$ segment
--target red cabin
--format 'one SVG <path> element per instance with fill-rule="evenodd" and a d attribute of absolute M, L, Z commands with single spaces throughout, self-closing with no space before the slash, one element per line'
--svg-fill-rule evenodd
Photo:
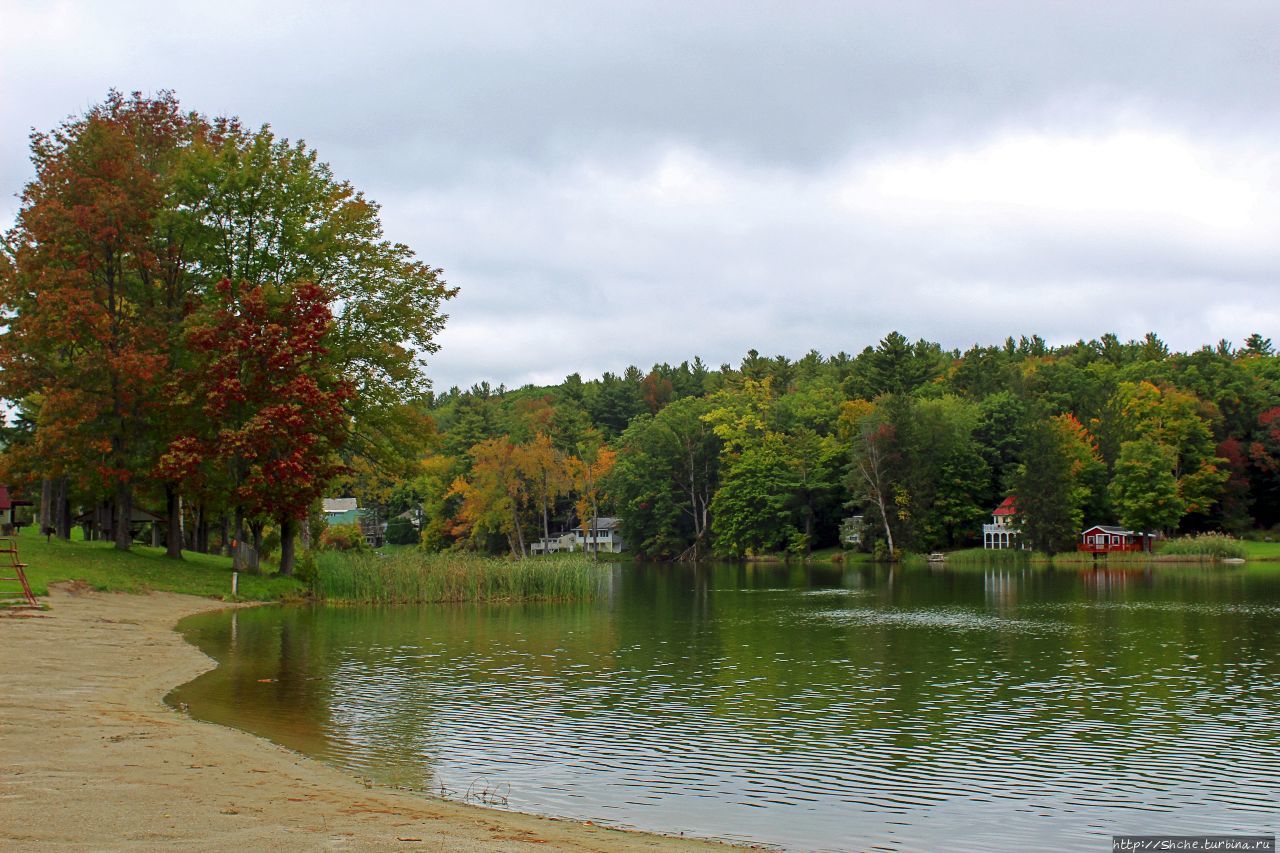
<path fill-rule="evenodd" d="M 1115 552 L 1140 552 L 1144 550 L 1144 534 L 1112 526 L 1096 525 L 1083 531 L 1081 541 L 1077 547 L 1078 551 L 1097 554 Z"/>

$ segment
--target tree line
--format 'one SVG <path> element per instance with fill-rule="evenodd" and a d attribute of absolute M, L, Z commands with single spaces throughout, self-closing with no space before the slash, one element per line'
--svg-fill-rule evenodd
<path fill-rule="evenodd" d="M 1174 353 L 1154 334 L 1125 343 L 1113 335 L 1056 347 L 1035 336 L 957 351 L 894 333 L 855 355 L 810 353 L 797 360 L 749 352 L 739 365 L 710 368 L 699 359 L 585 381 L 576 373 L 554 387 L 452 389 L 432 399 L 436 437 L 418 475 L 407 480 L 356 483 L 368 500 L 398 509 L 421 507 L 425 547 L 523 551 L 532 537 L 575 526 L 600 512 L 618 515 L 629 547 L 650 558 L 807 552 L 839 543 L 841 519 L 861 514 L 870 543 L 886 553 L 981 545 L 981 525 L 1006 495 L 1016 495 L 1024 534 L 1031 545 L 1049 553 L 1072 548 L 1084 523 L 1118 523 L 1143 531 L 1246 531 L 1280 524 L 1280 362 L 1269 339 L 1255 333 L 1239 346 L 1224 342 Z M 590 486 L 594 507 L 582 504 L 587 482 L 574 473 L 585 459 L 605 459 Z"/>
<path fill-rule="evenodd" d="M 69 537 L 74 508 L 90 509 L 123 550 L 130 547 L 134 505 L 165 506 L 167 553 L 209 549 L 211 527 L 222 547 L 234 540 L 259 546 L 268 524 L 281 534 L 281 571 L 292 571 L 295 540 L 318 499 L 338 476 L 364 466 L 410 477 L 421 444 L 430 433 L 423 356 L 435 351 L 443 302 L 454 295 L 437 270 L 418 260 L 408 247 L 384 238 L 377 205 L 335 176 L 308 145 L 277 137 L 268 125 L 252 130 L 233 118 L 210 118 L 182 108 L 171 92 L 152 97 L 111 92 L 103 103 L 30 140 L 35 177 L 21 192 L 20 211 L 0 250 L 0 297 L 5 323 L 0 339 L 0 394 L 12 407 L 2 462 L 6 479 L 41 491 L 41 523 Z M 258 549 L 242 548 L 235 558 L 254 560 Z"/>

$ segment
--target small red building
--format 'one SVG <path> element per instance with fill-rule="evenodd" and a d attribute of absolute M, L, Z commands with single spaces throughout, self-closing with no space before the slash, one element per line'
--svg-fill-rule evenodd
<path fill-rule="evenodd" d="M 1077 547 L 1077 551 L 1095 554 L 1115 552 L 1140 552 L 1144 550 L 1144 534 L 1114 526 L 1096 525 L 1083 531 L 1081 541 Z"/>

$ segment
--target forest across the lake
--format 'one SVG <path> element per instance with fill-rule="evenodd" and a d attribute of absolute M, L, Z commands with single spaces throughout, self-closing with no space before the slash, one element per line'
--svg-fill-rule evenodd
<path fill-rule="evenodd" d="M 398 482 L 353 478 L 347 487 L 367 503 L 385 503 L 389 515 L 420 507 L 424 547 L 522 551 L 530 541 L 601 515 L 616 516 L 627 547 L 647 557 L 669 559 L 696 553 L 737 557 L 773 553 L 803 553 L 840 544 L 844 520 L 861 515 L 861 547 L 890 554 L 982 545 L 982 525 L 1006 496 L 1016 495 L 1020 529 L 1031 547 L 1048 553 L 1072 549 L 1085 524 L 1116 524 L 1147 532 L 1252 534 L 1280 524 L 1280 364 L 1271 341 L 1256 333 L 1238 346 L 1223 341 L 1186 352 L 1173 351 L 1155 334 L 1126 342 L 1113 335 L 1054 347 L 1035 335 L 960 351 L 894 333 L 853 355 L 810 352 L 797 360 L 750 351 L 737 366 L 708 367 L 698 358 L 584 380 L 577 373 L 550 387 L 452 389 L 433 398 L 428 412 L 438 432 L 417 476 Z"/>

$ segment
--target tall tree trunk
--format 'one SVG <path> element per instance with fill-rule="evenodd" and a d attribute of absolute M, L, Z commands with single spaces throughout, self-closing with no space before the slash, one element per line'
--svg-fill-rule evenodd
<path fill-rule="evenodd" d="M 548 494 L 549 488 L 547 471 L 542 470 L 542 490 L 541 495 L 543 526 L 543 537 L 549 540 Z"/>
<path fill-rule="evenodd" d="M 221 550 L 223 556 L 233 556 L 233 547 L 231 544 L 231 528 L 228 516 L 225 511 L 221 517 L 220 523 L 221 541 Z"/>
<path fill-rule="evenodd" d="M 166 558 L 181 560 L 183 543 L 182 528 L 182 509 L 180 497 L 177 487 L 172 484 L 166 484 L 165 488 L 166 502 L 166 509 L 168 516 L 166 536 Z"/>
<path fill-rule="evenodd" d="M 46 476 L 41 483 L 41 494 L 39 524 L 42 533 L 54 527 L 53 512 L 53 481 Z"/>
<path fill-rule="evenodd" d="M 63 540 L 69 540 L 71 533 L 71 514 L 69 494 L 69 482 L 67 477 L 60 477 L 55 484 L 55 525 L 57 529 L 56 535 Z"/>
<path fill-rule="evenodd" d="M 599 544 L 598 539 L 598 523 L 599 519 L 597 502 L 593 491 L 591 498 L 591 505 L 593 517 L 590 522 L 589 529 L 594 546 L 592 552 L 592 557 L 593 561 L 598 561 Z"/>
<path fill-rule="evenodd" d="M 289 576 L 293 575 L 295 559 L 295 545 L 298 523 L 293 519 L 287 518 L 280 520 L 281 551 L 280 556 L 279 571 L 281 575 Z"/>
<path fill-rule="evenodd" d="M 260 563 L 265 522 L 260 520 L 256 520 L 250 523 L 250 530 L 252 538 L 252 544 L 249 556 L 249 571 L 254 574 L 259 574 L 261 570 L 261 563 Z"/>
<path fill-rule="evenodd" d="M 209 553 L 209 522 L 208 513 L 205 505 L 202 500 L 196 507 L 196 518 L 194 526 L 195 535 L 194 550 L 200 553 Z"/>
<path fill-rule="evenodd" d="M 237 506 L 235 510 L 235 516 L 230 548 L 233 562 L 233 571 L 245 571 L 246 546 L 244 542 L 244 527 L 243 510 Z"/>
<path fill-rule="evenodd" d="M 520 523 L 518 510 L 513 508 L 513 516 L 514 528 L 518 543 L 519 551 L 519 556 L 522 560 L 526 556 L 525 543 L 524 544 L 523 534 Z"/>
<path fill-rule="evenodd" d="M 131 485 L 126 482 L 120 482 L 116 489 L 114 535 L 115 546 L 117 550 L 130 550 L 132 543 L 132 533 L 131 529 L 132 521 L 133 494 Z"/>

